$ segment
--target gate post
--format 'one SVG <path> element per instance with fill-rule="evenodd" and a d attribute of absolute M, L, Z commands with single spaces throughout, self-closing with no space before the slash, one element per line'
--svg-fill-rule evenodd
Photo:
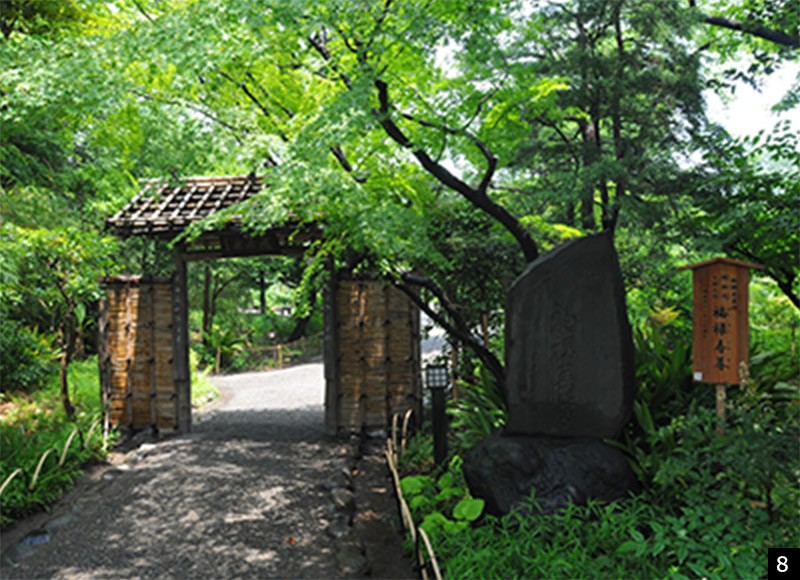
<path fill-rule="evenodd" d="M 325 428 L 328 435 L 336 435 L 339 427 L 338 423 L 340 386 L 338 333 L 337 292 L 337 282 L 334 268 L 329 264 L 329 281 L 323 291 L 323 315 L 324 320 L 323 353 L 325 384 Z"/>
<path fill-rule="evenodd" d="M 175 250 L 175 273 L 173 287 L 173 372 L 177 401 L 177 431 L 181 433 L 191 433 L 191 381 L 189 365 L 188 314 L 187 264 L 183 254 L 183 245 L 178 245 Z"/>

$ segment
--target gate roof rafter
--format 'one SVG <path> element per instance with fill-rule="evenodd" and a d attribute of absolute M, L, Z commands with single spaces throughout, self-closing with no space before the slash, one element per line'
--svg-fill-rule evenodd
<path fill-rule="evenodd" d="M 116 235 L 122 237 L 140 236 L 155 239 L 174 240 L 190 226 L 261 193 L 266 187 L 261 179 L 251 174 L 246 176 L 189 177 L 171 181 L 159 179 L 143 180 L 143 188 L 134 198 L 112 217 L 106 220 L 106 226 Z M 258 236 L 251 236 L 242 231 L 242 216 L 233 214 L 224 226 L 203 233 L 194 240 L 181 244 L 180 252 L 185 260 L 197 260 L 277 254 L 301 257 L 310 242 L 321 237 L 321 228 L 297 225 L 291 222 L 272 228 Z"/>

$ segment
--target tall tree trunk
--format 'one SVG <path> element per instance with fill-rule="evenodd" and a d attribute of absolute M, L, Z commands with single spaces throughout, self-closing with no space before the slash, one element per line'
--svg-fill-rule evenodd
<path fill-rule="evenodd" d="M 307 328 L 313 313 L 311 312 L 306 316 L 298 319 L 291 333 L 287 338 L 287 342 L 291 343 L 296 341 L 306 335 Z"/>
<path fill-rule="evenodd" d="M 59 374 L 60 384 L 60 392 L 63 407 L 69 419 L 73 419 L 75 415 L 75 409 L 73 404 L 70 399 L 69 390 L 68 370 L 71 362 L 75 344 L 75 333 L 69 320 L 72 315 L 70 308 L 65 315 L 60 326 L 61 353 Z"/>
<path fill-rule="evenodd" d="M 312 292 L 309 296 L 309 310 L 307 315 L 297 320 L 294 328 L 287 339 L 287 342 L 294 342 L 306 335 L 308 325 L 313 315 L 317 297 L 316 292 Z"/>
<path fill-rule="evenodd" d="M 583 165 L 584 175 L 582 181 L 582 190 L 580 202 L 581 227 L 585 230 L 590 231 L 595 231 L 594 203 L 595 181 L 587 174 L 597 160 L 597 136 L 595 132 L 595 124 L 583 121 L 581 123 L 581 131 L 583 138 Z"/>
<path fill-rule="evenodd" d="M 611 98 L 612 136 L 615 156 L 619 166 L 614 198 L 607 212 L 604 210 L 603 223 L 603 229 L 613 235 L 617 223 L 620 207 L 620 202 L 626 191 L 626 181 L 624 172 L 621 168 L 625 159 L 626 153 L 625 146 L 622 136 L 622 124 L 620 103 L 622 98 L 621 89 L 623 85 L 625 63 L 626 59 L 620 14 L 622 1 L 615 4 L 614 13 L 614 23 L 617 54 L 617 63 L 615 72 L 616 80 Z"/>

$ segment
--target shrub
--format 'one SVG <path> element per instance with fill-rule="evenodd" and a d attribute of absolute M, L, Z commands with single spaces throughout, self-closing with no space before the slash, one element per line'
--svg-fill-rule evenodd
<path fill-rule="evenodd" d="M 54 370 L 55 354 L 51 346 L 51 339 L 35 330 L 30 329 L 0 315 L 0 392 L 19 391 L 30 391 L 44 384 L 47 378 Z"/>
<path fill-rule="evenodd" d="M 5 525 L 35 510 L 45 507 L 60 497 L 82 471 L 82 466 L 88 461 L 102 457 L 105 453 L 102 429 L 97 359 L 75 362 L 70 368 L 70 382 L 76 390 L 75 402 L 77 411 L 73 422 L 69 420 L 60 404 L 57 379 L 51 376 L 46 388 L 27 394 L 15 394 L 7 397 L 0 420 L 0 486 L 17 471 L 21 471 L 7 483 L 0 496 L 0 525 Z"/>

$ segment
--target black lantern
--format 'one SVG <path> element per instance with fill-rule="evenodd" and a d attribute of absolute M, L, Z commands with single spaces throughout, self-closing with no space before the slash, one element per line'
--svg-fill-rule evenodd
<path fill-rule="evenodd" d="M 447 426 L 445 412 L 445 399 L 446 389 L 449 384 L 449 373 L 446 365 L 428 365 L 425 369 L 425 380 L 427 388 L 431 391 L 432 403 L 432 420 L 434 440 L 434 460 L 436 465 L 440 465 L 446 457 L 447 453 Z"/>
<path fill-rule="evenodd" d="M 445 389 L 449 384 L 449 375 L 447 365 L 427 365 L 425 368 L 425 380 L 427 388 L 431 389 L 432 391 L 436 389 Z"/>

